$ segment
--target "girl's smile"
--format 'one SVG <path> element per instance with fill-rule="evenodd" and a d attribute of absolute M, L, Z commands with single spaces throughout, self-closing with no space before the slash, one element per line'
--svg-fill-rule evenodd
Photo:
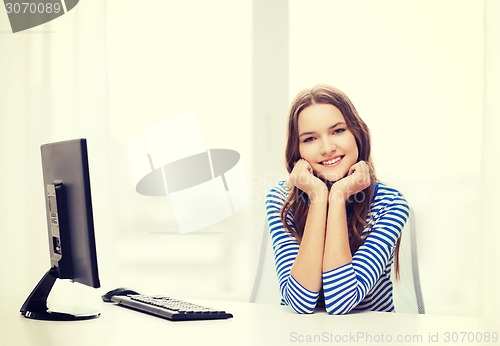
<path fill-rule="evenodd" d="M 319 163 L 327 167 L 332 167 L 337 165 L 341 161 L 344 156 L 340 155 L 339 156 L 335 156 L 331 158 L 322 161 Z"/>

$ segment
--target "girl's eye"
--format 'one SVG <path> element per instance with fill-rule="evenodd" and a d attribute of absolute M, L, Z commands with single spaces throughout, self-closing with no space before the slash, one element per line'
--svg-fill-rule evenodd
<path fill-rule="evenodd" d="M 304 143 L 313 141 L 315 138 L 313 137 L 308 137 L 302 141 L 304 142 Z"/>
<path fill-rule="evenodd" d="M 344 132 L 346 129 L 342 128 L 341 128 L 334 130 L 332 133 L 332 135 L 340 134 Z"/>

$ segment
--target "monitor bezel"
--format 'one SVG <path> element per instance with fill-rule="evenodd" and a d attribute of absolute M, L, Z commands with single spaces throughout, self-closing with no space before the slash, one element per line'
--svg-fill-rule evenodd
<path fill-rule="evenodd" d="M 96 288 L 100 287 L 97 259 L 90 179 L 87 143 L 86 139 L 78 139 L 46 144 L 41 146 L 43 177 L 43 182 L 45 193 L 45 199 L 49 245 L 51 265 L 59 268 L 58 278 L 67 279 Z M 62 186 L 65 203 L 61 203 L 66 209 L 67 227 L 59 230 L 62 242 L 62 258 L 57 260 L 54 251 L 52 237 L 50 209 L 48 194 L 51 185 Z M 70 252 L 65 258 L 64 251 Z"/>

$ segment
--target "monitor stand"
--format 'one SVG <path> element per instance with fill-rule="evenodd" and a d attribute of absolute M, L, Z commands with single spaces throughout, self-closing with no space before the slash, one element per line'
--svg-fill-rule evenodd
<path fill-rule="evenodd" d="M 96 318 L 100 316 L 100 313 L 82 314 L 77 315 L 66 313 L 49 311 L 47 304 L 47 299 L 54 284 L 57 279 L 57 268 L 51 268 L 43 277 L 26 300 L 20 310 L 21 314 L 27 318 L 39 320 L 62 321 L 86 320 Z"/>

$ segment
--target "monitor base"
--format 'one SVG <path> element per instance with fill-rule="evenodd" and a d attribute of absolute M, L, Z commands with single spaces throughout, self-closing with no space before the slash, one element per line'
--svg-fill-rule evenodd
<path fill-rule="evenodd" d="M 100 316 L 100 313 L 97 313 L 85 315 L 76 315 L 65 313 L 48 311 L 40 312 L 25 311 L 20 313 L 25 317 L 31 319 L 41 320 L 58 321 L 68 321 L 85 320 L 97 318 Z"/>
<path fill-rule="evenodd" d="M 54 284 L 57 279 L 57 268 L 51 268 L 43 277 L 26 300 L 20 310 L 21 314 L 26 318 L 39 320 L 62 321 L 70 321 L 94 319 L 100 316 L 100 313 L 78 314 L 73 315 L 73 314 L 49 311 L 47 304 L 47 299 Z"/>

